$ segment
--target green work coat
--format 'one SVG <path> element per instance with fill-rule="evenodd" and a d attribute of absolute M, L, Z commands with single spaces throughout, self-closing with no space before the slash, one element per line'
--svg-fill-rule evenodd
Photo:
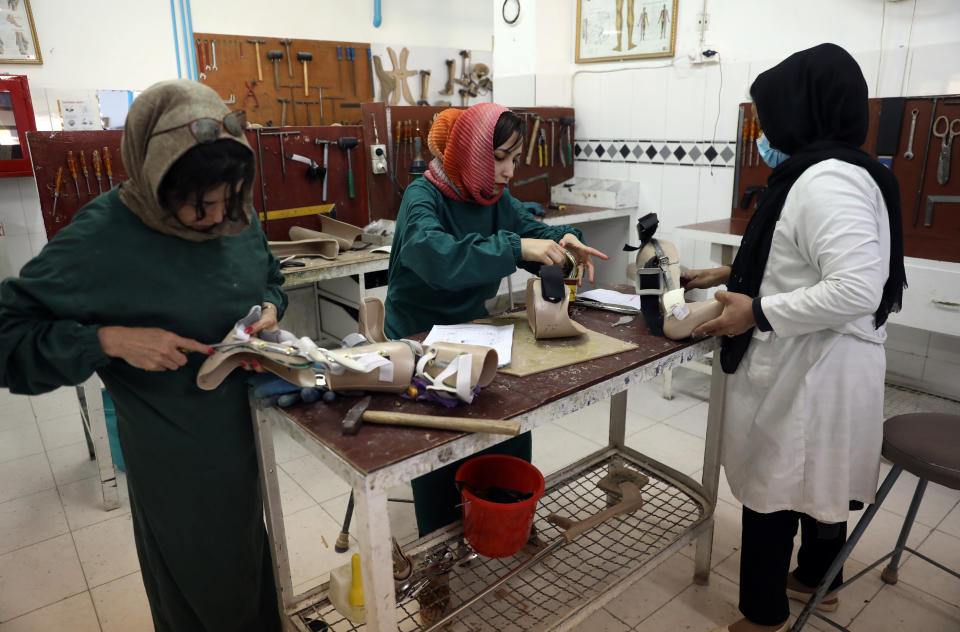
<path fill-rule="evenodd" d="M 496 295 L 502 278 L 515 272 L 518 266 L 534 273 L 539 271 L 540 264 L 522 261 L 520 238 L 550 239 L 558 242 L 568 232 L 582 239 L 580 230 L 567 225 L 551 226 L 539 221 L 505 189 L 500 199 L 491 206 L 455 201 L 447 198 L 425 177 L 410 184 L 406 189 L 398 216 L 389 265 L 385 323 L 387 335 L 394 339 L 429 330 L 433 325 L 464 323 L 487 315 L 485 302 Z M 424 536 L 460 518 L 459 494 L 453 482 L 460 460 L 413 480 L 412 484 L 419 532 Z M 508 454 L 530 461 L 532 445 L 528 432 L 487 449 L 481 453 Z"/>
<path fill-rule="evenodd" d="M 256 221 L 241 235 L 193 242 L 151 230 L 120 201 L 117 188 L 94 199 L 15 277 L 0 284 L 0 384 L 15 393 L 37 394 L 81 382 L 97 371 L 116 405 L 119 438 L 125 462 L 135 539 L 144 583 L 157 630 L 181 632 L 202 631 L 279 630 L 278 608 L 263 517 L 254 441 L 242 370 L 234 371 L 216 391 L 202 391 L 196 385 L 196 374 L 206 355 L 191 353 L 187 365 L 175 371 L 147 372 L 104 354 L 97 336 L 99 326 L 158 327 L 206 343 L 219 342 L 250 307 L 269 300 L 283 313 L 286 303 L 278 261 L 269 252 L 263 232 Z"/>
<path fill-rule="evenodd" d="M 407 186 L 398 215 L 389 264 L 385 325 L 387 335 L 394 339 L 429 330 L 433 325 L 464 323 L 487 315 L 484 303 L 496 295 L 501 280 L 521 267 L 536 274 L 541 264 L 521 261 L 521 238 L 551 239 L 558 242 L 567 232 L 582 237 L 578 229 L 565 225 L 551 226 L 537 220 L 505 189 L 500 199 L 491 206 L 456 201 L 446 198 L 427 178 L 420 178 Z"/>

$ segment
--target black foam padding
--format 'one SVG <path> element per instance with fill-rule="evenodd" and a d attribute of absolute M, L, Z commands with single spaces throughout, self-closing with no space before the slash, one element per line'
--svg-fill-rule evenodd
<path fill-rule="evenodd" d="M 561 266 L 551 265 L 543 265 L 540 271 L 542 295 L 547 302 L 554 303 L 558 303 L 562 301 L 566 293 L 566 291 L 563 280 L 563 275 Z"/>

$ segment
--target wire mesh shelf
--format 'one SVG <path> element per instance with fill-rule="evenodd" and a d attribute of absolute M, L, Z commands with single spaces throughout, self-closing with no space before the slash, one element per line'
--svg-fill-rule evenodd
<path fill-rule="evenodd" d="M 653 469 L 620 451 L 598 461 L 588 462 L 580 468 L 568 472 L 548 486 L 538 506 L 535 522 L 539 538 L 547 544 L 559 538 L 562 530 L 547 522 L 547 515 L 558 514 L 577 521 L 590 517 L 620 500 L 596 485 L 613 468 L 625 467 L 649 476 L 649 483 L 642 488 L 643 506 L 633 514 L 614 517 L 555 551 L 539 563 L 527 567 L 441 629 L 456 632 L 548 630 L 596 600 L 598 596 L 618 584 L 705 519 L 705 508 L 700 502 Z M 397 601 L 398 630 L 409 632 L 420 630 L 512 570 L 531 554 L 529 549 L 509 558 L 497 559 L 479 557 L 455 566 L 447 573 L 432 576 L 429 585 L 415 597 Z M 298 630 L 340 632 L 366 630 L 366 626 L 351 624 L 325 598 L 293 615 Z M 414 557 L 415 568 L 424 568 L 427 555 L 435 559 L 442 550 L 463 551 L 463 536 L 456 536 Z M 426 621 L 421 620 L 421 609 L 425 610 Z"/>

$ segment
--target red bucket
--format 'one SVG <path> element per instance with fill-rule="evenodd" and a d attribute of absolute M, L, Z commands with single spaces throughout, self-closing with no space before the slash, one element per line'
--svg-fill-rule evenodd
<path fill-rule="evenodd" d="M 464 535 L 477 553 L 486 557 L 501 558 L 512 556 L 519 551 L 528 540 L 535 514 L 537 504 L 544 491 L 545 481 L 539 470 L 527 461 L 508 455 L 490 454 L 469 459 L 458 468 L 455 479 L 461 493 L 463 515 Z M 499 487 L 533 494 L 529 499 L 513 503 L 497 503 L 477 497 L 470 489 L 478 490 L 491 487 Z"/>

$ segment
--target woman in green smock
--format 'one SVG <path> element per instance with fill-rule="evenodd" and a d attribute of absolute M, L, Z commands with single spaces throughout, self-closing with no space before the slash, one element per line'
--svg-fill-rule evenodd
<path fill-rule="evenodd" d="M 251 331 L 274 327 L 286 304 L 278 261 L 271 255 L 252 206 L 254 155 L 244 136 L 245 116 L 230 112 L 213 90 L 194 82 L 176 79 L 151 86 L 131 104 L 122 141 L 123 161 L 130 179 L 87 204 L 19 274 L 0 285 L 0 384 L 15 393 L 37 394 L 84 381 L 97 371 L 115 402 L 120 443 L 124 456 L 136 547 L 155 628 L 164 632 L 281 630 L 280 618 L 260 493 L 255 448 L 242 371 L 232 373 L 216 391 L 201 391 L 196 385 L 197 370 L 212 348 L 253 305 L 264 305 L 264 315 Z"/>
<path fill-rule="evenodd" d="M 591 255 L 606 259 L 605 255 L 581 243 L 582 233 L 568 225 L 550 226 L 536 220 L 506 189 L 523 148 L 524 119 L 501 106 L 487 102 L 465 110 L 449 109 L 440 114 L 430 130 L 428 145 L 435 157 L 426 175 L 407 186 L 398 216 L 389 265 L 385 326 L 387 335 L 394 339 L 429 330 L 433 325 L 464 323 L 487 315 L 485 302 L 496 295 L 501 279 L 515 272 L 518 266 L 536 274 L 542 264 L 563 264 L 566 247 L 585 268 L 590 281 L 594 281 Z M 423 536 L 459 518 L 459 495 L 452 481 L 459 462 L 447 465 L 412 482 L 419 531 Z M 531 460 L 531 441 L 529 432 L 485 450 Z"/>

